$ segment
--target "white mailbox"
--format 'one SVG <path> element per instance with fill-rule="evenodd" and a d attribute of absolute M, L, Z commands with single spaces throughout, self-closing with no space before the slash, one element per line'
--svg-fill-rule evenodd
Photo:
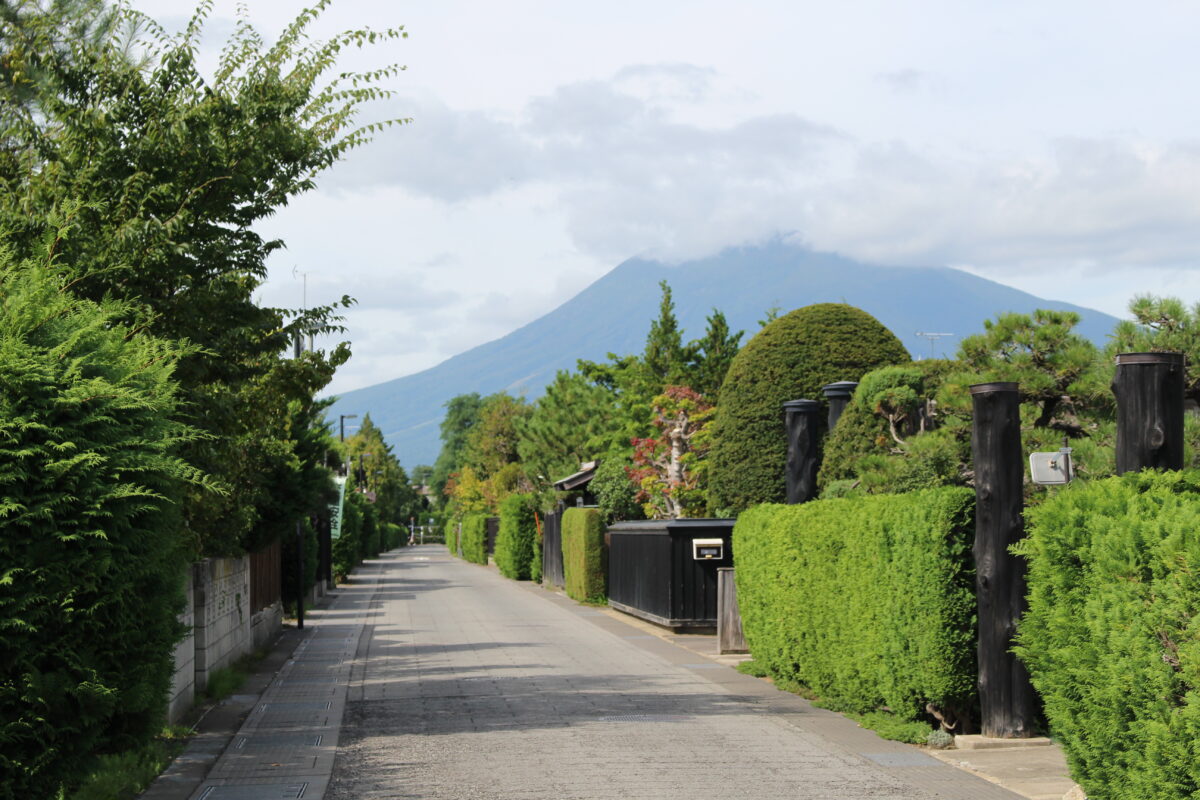
<path fill-rule="evenodd" d="M 1057 452 L 1035 452 L 1030 455 L 1030 468 L 1031 478 L 1034 483 L 1040 485 L 1065 485 L 1072 480 L 1071 448 L 1065 447 Z"/>
<path fill-rule="evenodd" d="M 724 558 L 724 540 L 719 538 L 713 538 L 709 539 L 692 539 L 694 560 L 719 560 Z"/>

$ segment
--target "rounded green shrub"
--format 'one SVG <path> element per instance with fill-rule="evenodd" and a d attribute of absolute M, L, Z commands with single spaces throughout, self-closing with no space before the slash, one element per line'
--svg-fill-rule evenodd
<path fill-rule="evenodd" d="M 709 510 L 720 515 L 738 512 L 758 503 L 784 501 L 786 446 L 782 403 L 803 398 L 825 401 L 820 387 L 838 380 L 856 380 L 877 367 L 908 362 L 911 358 L 899 340 L 870 314 L 848 305 L 825 303 L 800 308 L 767 324 L 734 358 L 720 392 L 711 453 Z"/>
<path fill-rule="evenodd" d="M 487 565 L 488 555 L 486 551 L 488 514 L 468 514 L 462 521 L 460 540 L 463 559 L 474 563 Z"/>

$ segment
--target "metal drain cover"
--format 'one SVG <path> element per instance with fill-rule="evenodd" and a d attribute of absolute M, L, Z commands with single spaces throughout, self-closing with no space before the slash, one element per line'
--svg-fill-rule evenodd
<path fill-rule="evenodd" d="M 200 796 L 200 800 L 296 800 L 303 798 L 309 784 L 305 782 L 301 783 L 209 786 Z"/>

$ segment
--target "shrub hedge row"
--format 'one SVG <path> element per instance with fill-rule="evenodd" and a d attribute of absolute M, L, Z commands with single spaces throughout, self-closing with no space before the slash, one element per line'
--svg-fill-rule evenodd
<path fill-rule="evenodd" d="M 535 516 L 537 505 L 536 497 L 529 494 L 512 494 L 500 503 L 499 526 L 495 544 L 494 559 L 501 574 L 515 580 L 530 580 L 537 534 Z"/>
<path fill-rule="evenodd" d="M 562 521 L 562 541 L 565 589 L 569 597 L 581 602 L 602 602 L 606 599 L 607 555 L 599 510 L 595 508 L 569 508 L 564 514 Z"/>
<path fill-rule="evenodd" d="M 882 495 L 815 501 L 800 505 L 763 505 L 742 513 L 734 529 L 733 547 L 737 561 L 736 581 L 744 630 L 755 660 L 764 664 L 776 680 L 804 683 L 832 706 L 859 713 L 885 706 L 904 719 L 918 719 L 928 702 L 960 716 L 975 704 L 975 609 L 972 549 L 974 494 L 967 489 L 943 487 L 901 495 Z"/>
<path fill-rule="evenodd" d="M 488 558 L 486 550 L 486 530 L 488 515 L 484 514 L 469 514 L 462 519 L 461 539 L 462 556 L 465 560 L 475 563 L 486 565 Z"/>
<path fill-rule="evenodd" d="M 533 539 L 533 549 L 530 564 L 530 580 L 536 583 L 541 583 L 543 575 L 543 533 L 544 517 L 541 517 L 535 507 L 534 518 L 535 531 Z"/>
<path fill-rule="evenodd" d="M 1139 473 L 1070 486 L 1027 513 L 1028 535 L 1019 548 L 1029 561 L 1030 608 L 1020 626 L 1018 652 L 1031 671 L 1033 682 L 1043 699 L 1052 734 L 1063 744 L 1074 778 L 1090 796 L 1119 800 L 1162 800 L 1200 797 L 1200 471 L 1179 473 Z"/>
<path fill-rule="evenodd" d="M 444 532 L 444 541 L 450 555 L 458 555 L 459 533 L 459 522 L 451 516 L 446 522 Z"/>

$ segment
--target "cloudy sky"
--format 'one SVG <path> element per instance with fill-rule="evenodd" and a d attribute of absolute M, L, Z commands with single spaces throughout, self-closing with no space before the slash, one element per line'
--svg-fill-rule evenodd
<path fill-rule="evenodd" d="M 347 28 L 404 26 L 410 38 L 346 55 L 346 67 L 407 66 L 387 84 L 396 97 L 368 109 L 361 119 L 411 118 L 324 175 L 317 189 L 263 225 L 263 232 L 286 239 L 288 250 L 275 258 L 263 299 L 274 304 L 301 305 L 305 272 L 310 305 L 351 294 L 360 300 L 347 319 L 356 355 L 331 388 L 341 392 L 414 372 L 530 322 L 634 254 L 679 261 L 779 235 L 882 265 L 953 265 L 1033 293 L 1120 314 L 1136 292 L 1169 293 L 1200 301 L 1200 103 L 1195 102 L 1200 6 L 1182 2 L 808 2 L 676 0 L 506 0 L 336 0 L 314 30 L 322 37 Z M 304 6 L 289 0 L 254 0 L 248 18 L 271 37 Z M 179 0 L 133 0 L 166 25 L 180 25 L 192 6 Z M 234 22 L 236 3 L 218 0 L 208 28 L 214 53 Z"/>

